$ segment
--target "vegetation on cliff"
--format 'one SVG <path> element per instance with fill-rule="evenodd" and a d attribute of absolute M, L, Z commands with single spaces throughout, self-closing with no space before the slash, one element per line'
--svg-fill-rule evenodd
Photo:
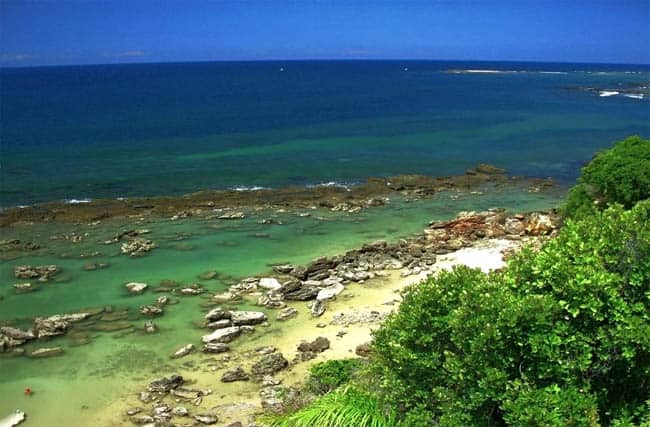
<path fill-rule="evenodd" d="M 567 220 L 559 233 L 539 250 L 525 249 L 513 257 L 504 270 L 488 274 L 461 266 L 406 289 L 400 306 L 375 333 L 370 368 L 350 380 L 332 365 L 325 371 L 342 386 L 279 422 L 292 425 L 339 426 L 503 426 L 617 426 L 650 425 L 650 198 L 650 141 L 633 136 L 594 157 L 569 195 L 564 210 Z M 370 402 L 362 406 L 357 399 Z"/>

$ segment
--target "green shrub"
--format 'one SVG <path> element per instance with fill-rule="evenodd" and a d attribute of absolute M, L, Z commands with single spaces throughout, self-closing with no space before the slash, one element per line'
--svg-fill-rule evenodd
<path fill-rule="evenodd" d="M 602 209 L 614 203 L 619 203 L 630 209 L 636 202 L 650 198 L 650 140 L 644 139 L 637 136 L 633 136 L 617 143 L 610 149 L 598 153 L 582 170 L 576 186 L 571 189 L 563 207 L 564 214 L 568 216 L 584 215 L 596 209 Z"/>
<path fill-rule="evenodd" d="M 348 386 L 325 395 L 304 408 L 292 414 L 264 420 L 266 424 L 272 427 L 392 427 L 396 425 L 395 412 L 381 404 L 375 395 L 355 387 Z"/>
<path fill-rule="evenodd" d="M 439 425 L 455 426 L 468 425 L 573 425 L 588 426 L 625 420 L 630 423 L 640 423 L 649 416 L 645 401 L 650 394 L 650 203 L 646 200 L 627 212 L 619 204 L 580 220 L 567 222 L 558 235 L 537 252 L 525 250 L 513 258 L 503 272 L 486 275 L 477 270 L 460 267 L 408 289 L 398 312 L 392 315 L 375 334 L 373 369 L 382 380 L 381 391 L 396 408 L 430 412 Z"/>
<path fill-rule="evenodd" d="M 360 366 L 360 359 L 343 359 L 339 360 L 331 360 L 315 364 L 310 369 L 310 375 L 307 384 L 307 389 L 314 394 L 325 394 L 349 382 L 353 374 L 357 371 Z"/>

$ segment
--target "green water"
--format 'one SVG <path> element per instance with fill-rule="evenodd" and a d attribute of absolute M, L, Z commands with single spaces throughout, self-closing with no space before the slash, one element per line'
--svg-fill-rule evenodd
<path fill-rule="evenodd" d="M 137 306 L 153 303 L 160 294 L 148 291 L 138 296 L 129 296 L 124 287 L 125 282 L 140 281 L 154 286 L 163 280 L 173 280 L 184 284 L 199 283 L 210 292 L 221 292 L 235 279 L 267 272 L 270 264 L 287 262 L 303 264 L 318 256 L 338 254 L 377 239 L 394 240 L 421 232 L 430 220 L 451 218 L 460 210 L 480 210 L 499 206 L 514 211 L 545 209 L 556 205 L 562 191 L 547 193 L 532 193 L 509 187 L 487 189 L 484 194 L 439 193 L 434 199 L 414 201 L 393 200 L 386 206 L 366 210 L 359 214 L 336 213 L 322 210 L 304 210 L 296 212 L 248 211 L 246 219 L 227 221 L 191 218 L 174 221 L 168 219 L 116 220 L 94 225 L 47 224 L 17 225 L 2 230 L 2 239 L 18 238 L 39 243 L 43 249 L 1 262 L 0 269 L 0 321 L 26 327 L 33 317 L 78 311 L 84 308 L 112 306 L 115 311 L 129 308 L 128 318 L 121 321 L 134 325 L 134 329 L 109 333 L 95 330 L 94 325 L 77 325 L 68 336 L 53 339 L 37 346 L 60 346 L 66 350 L 64 356 L 38 360 L 26 357 L 0 358 L 0 416 L 18 407 L 28 412 L 29 420 L 25 425 L 50 425 L 54 422 L 102 425 L 104 421 L 92 420 L 95 414 L 110 403 L 128 396 L 162 372 L 196 370 L 186 359 L 171 360 L 168 355 L 181 345 L 189 343 L 199 344 L 200 336 L 206 332 L 193 325 L 202 319 L 204 296 L 178 297 L 179 303 L 165 307 L 165 315 L 154 319 L 161 332 L 146 336 L 141 330 L 145 319 L 137 311 Z M 54 280 L 40 285 L 37 291 L 26 294 L 16 294 L 11 284 L 24 281 L 13 277 L 13 266 L 55 264 L 63 268 Z M 152 230 L 146 237 L 160 245 L 145 257 L 133 258 L 119 254 L 119 243 L 105 244 L 117 232 L 132 228 Z M 277 339 L 277 328 L 292 326 L 274 321 L 275 315 L 270 315 L 271 326 L 239 341 L 267 343 Z M 60 237 L 74 232 L 87 235 L 80 243 L 73 243 Z M 108 268 L 85 272 L 84 264 L 91 263 L 110 263 Z M 219 272 L 217 280 L 199 280 L 199 274 L 212 270 Z M 259 224 L 264 218 L 276 218 L 284 225 Z M 22 391 L 27 385 L 36 391 L 31 398 L 23 396 Z M 83 346 L 74 340 L 81 332 L 89 342 Z M 241 387 L 237 385 L 223 385 L 215 379 L 214 387 Z M 311 216 L 299 217 L 299 212 L 308 212 Z M 33 343 L 24 347 L 29 351 L 37 345 Z M 95 252 L 100 253 L 92 257 L 80 257 Z M 189 360 L 200 360 L 201 354 Z"/>

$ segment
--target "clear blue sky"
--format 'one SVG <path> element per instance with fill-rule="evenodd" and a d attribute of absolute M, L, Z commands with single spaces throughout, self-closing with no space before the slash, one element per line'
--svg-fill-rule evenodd
<path fill-rule="evenodd" d="M 289 1 L 278 0 L 254 1 L 151 1 L 147 0 L 107 1 L 26 1 L 0 0 L 0 66 L 17 66 L 126 62 L 190 61 L 202 60 L 334 59 L 468 59 L 585 62 L 650 63 L 650 0 L 475 0 L 313 1 L 309 0 Z"/>

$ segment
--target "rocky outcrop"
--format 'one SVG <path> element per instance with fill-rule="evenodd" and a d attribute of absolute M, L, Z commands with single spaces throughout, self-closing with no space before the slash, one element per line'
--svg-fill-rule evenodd
<path fill-rule="evenodd" d="M 134 237 L 129 239 L 129 241 L 123 243 L 120 248 L 122 254 L 127 254 L 133 257 L 141 256 L 145 254 L 158 246 L 150 240 L 138 237 Z"/>
<path fill-rule="evenodd" d="M 14 277 L 21 279 L 35 279 L 44 282 L 50 280 L 53 275 L 57 274 L 60 270 L 56 265 L 52 265 L 34 266 L 25 265 L 14 267 Z"/>

